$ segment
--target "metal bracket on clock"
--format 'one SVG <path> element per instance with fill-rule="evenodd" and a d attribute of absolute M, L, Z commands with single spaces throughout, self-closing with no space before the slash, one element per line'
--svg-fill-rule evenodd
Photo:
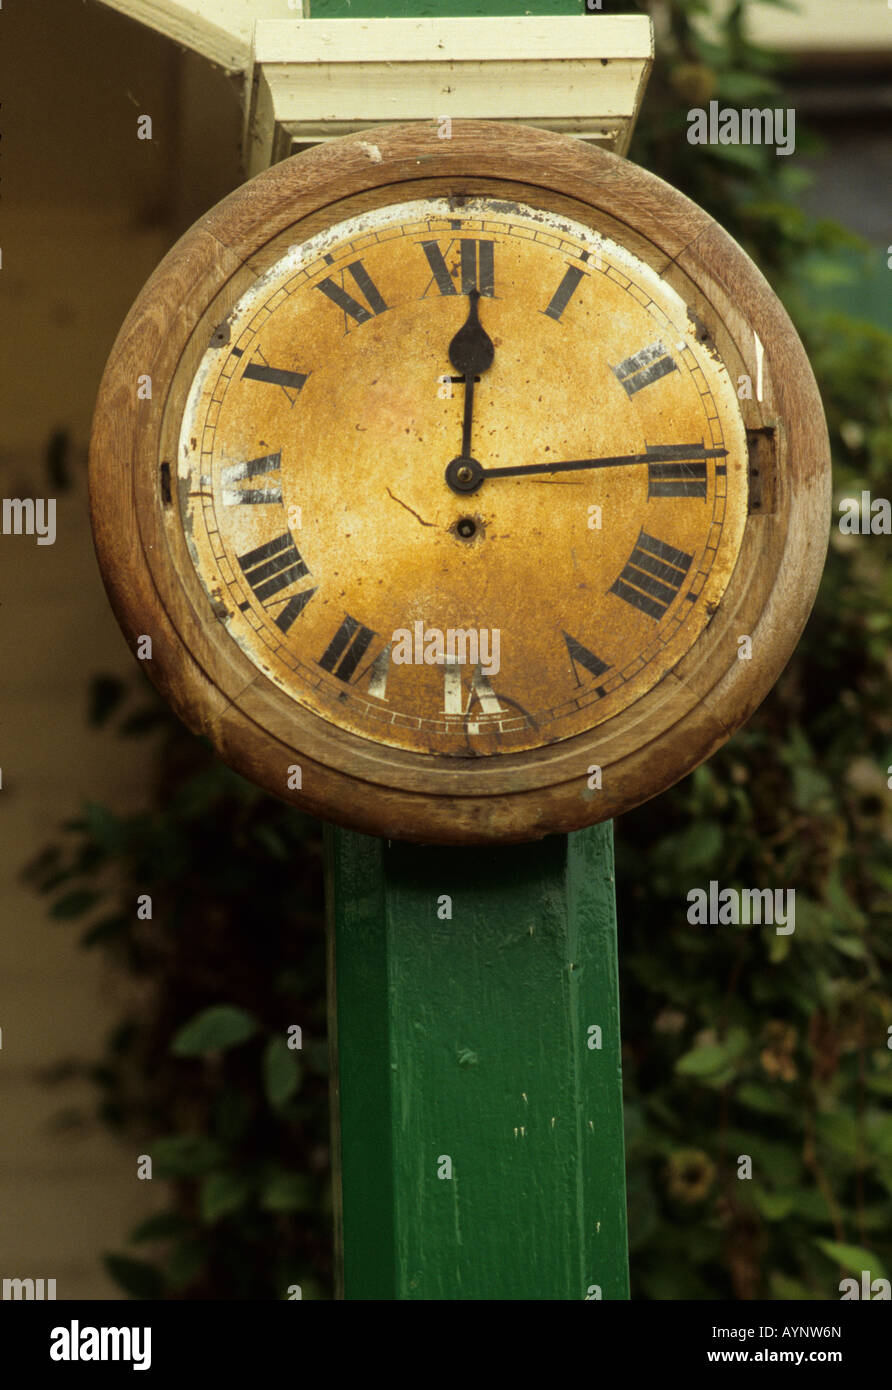
<path fill-rule="evenodd" d="M 449 119 L 493 119 L 523 123 L 574 136 L 622 155 L 627 151 L 653 61 L 653 28 L 648 16 L 553 16 L 258 20 L 254 30 L 252 78 L 246 104 L 244 165 L 249 176 L 311 145 L 376 125 L 428 120 L 447 139 Z"/>

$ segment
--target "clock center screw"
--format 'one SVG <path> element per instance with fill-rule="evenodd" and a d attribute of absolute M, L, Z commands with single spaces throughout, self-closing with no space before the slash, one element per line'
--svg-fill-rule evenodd
<path fill-rule="evenodd" d="M 477 491 L 482 484 L 484 479 L 483 469 L 477 460 L 469 456 L 458 456 L 450 461 L 445 472 L 445 479 L 449 487 L 456 493 L 471 493 Z"/>

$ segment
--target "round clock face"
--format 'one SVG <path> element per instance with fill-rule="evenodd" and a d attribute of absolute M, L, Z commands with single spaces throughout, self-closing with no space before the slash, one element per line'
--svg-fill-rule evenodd
<path fill-rule="evenodd" d="M 591 730 L 636 702 L 685 656 L 716 612 L 738 559 L 748 512 L 748 451 L 735 381 L 677 292 L 627 249 L 556 212 L 485 196 L 393 202 L 344 221 L 290 248 L 238 301 L 200 360 L 182 413 L 177 466 L 188 552 L 216 615 L 253 664 L 299 705 L 351 734 L 412 753 L 496 757 L 560 742 Z"/>
<path fill-rule="evenodd" d="M 182 718 L 248 779 L 320 817 L 385 837 L 464 844 L 531 840 L 614 817 L 672 784 L 715 751 L 758 705 L 787 662 L 813 602 L 823 563 L 830 514 L 829 449 L 820 398 L 796 331 L 756 267 L 703 210 L 635 165 L 569 137 L 512 124 L 455 120 L 447 140 L 434 121 L 388 126 L 323 143 L 262 173 L 211 210 L 173 248 L 142 291 L 120 332 L 100 387 L 91 443 L 91 509 L 100 567 L 119 619 L 150 675 Z"/>

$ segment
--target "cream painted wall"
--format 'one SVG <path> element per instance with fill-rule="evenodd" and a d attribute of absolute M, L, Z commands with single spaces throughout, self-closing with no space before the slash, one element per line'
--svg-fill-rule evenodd
<path fill-rule="evenodd" d="M 0 11 L 2 122 L 2 267 L 0 281 L 0 497 L 51 496 L 44 458 L 51 432 L 64 429 L 70 439 L 71 491 L 57 495 L 57 540 L 41 547 L 30 536 L 0 535 L 0 768 L 0 1277 L 56 1278 L 58 1299 L 118 1297 L 101 1266 L 102 1251 L 122 1249 L 129 1228 L 164 1201 L 163 1185 L 136 1180 L 136 1151 L 97 1126 L 60 1129 L 53 1121 L 60 1111 L 90 1106 L 96 1096 L 86 1084 L 47 1086 L 43 1073 L 66 1058 L 91 1059 L 128 1002 L 128 981 L 76 946 L 77 927 L 48 921 L 43 903 L 21 882 L 20 868 L 86 800 L 105 801 L 119 809 L 140 804 L 152 774 L 149 746 L 86 729 L 85 714 L 89 678 L 98 671 L 130 675 L 135 666 L 107 604 L 93 555 L 86 505 L 86 449 L 95 394 L 108 350 L 135 294 L 182 229 L 238 181 L 239 107 L 236 89 L 224 74 L 91 0 L 43 0 L 28 7 L 14 0 Z M 136 140 L 136 117 L 144 112 L 153 118 L 153 141 Z"/>

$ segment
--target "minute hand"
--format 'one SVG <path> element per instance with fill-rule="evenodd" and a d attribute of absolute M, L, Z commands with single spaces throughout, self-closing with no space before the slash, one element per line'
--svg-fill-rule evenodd
<path fill-rule="evenodd" d="M 699 461 L 727 456 L 728 450 L 721 448 L 707 448 L 702 444 L 655 446 L 649 447 L 645 453 L 535 464 L 487 468 L 480 467 L 483 478 L 489 478 L 621 467 L 660 462 Z"/>

